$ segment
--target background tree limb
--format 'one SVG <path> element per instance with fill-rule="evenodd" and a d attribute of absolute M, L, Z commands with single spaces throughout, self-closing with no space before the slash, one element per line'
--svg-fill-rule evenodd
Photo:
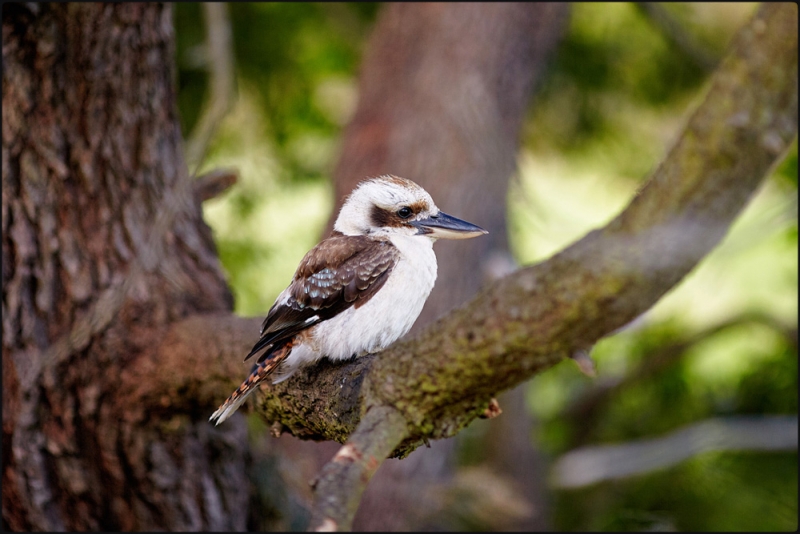
<path fill-rule="evenodd" d="M 209 94 L 204 105 L 203 112 L 185 144 L 186 161 L 192 175 L 196 174 L 204 158 L 208 145 L 222 120 L 234 104 L 236 93 L 236 81 L 234 71 L 234 59 L 230 21 L 228 14 L 228 6 L 221 2 L 206 2 L 202 4 L 206 29 L 205 54 L 205 61 L 209 74 Z"/>
<path fill-rule="evenodd" d="M 681 361 L 690 349 L 720 333 L 748 324 L 759 324 L 771 329 L 783 337 L 788 343 L 796 348 L 797 342 L 797 329 L 779 323 L 771 316 L 761 313 L 746 313 L 729 319 L 700 331 L 662 346 L 650 353 L 639 365 L 623 376 L 619 377 L 603 377 L 597 380 L 590 389 L 567 406 L 559 416 L 574 420 L 577 431 L 572 440 L 573 446 L 581 445 L 591 436 L 602 410 L 625 389 L 658 375 Z"/>
<path fill-rule="evenodd" d="M 607 480 L 637 475 L 669 467 L 695 455 L 713 451 L 759 450 L 766 451 L 796 450 L 798 445 L 798 420 L 796 414 L 775 416 L 737 416 L 712 418 L 686 426 L 660 438 L 639 440 L 635 442 L 603 446 L 591 446 L 575 449 L 559 457 L 553 466 L 551 476 L 553 485 L 558 488 L 578 488 Z"/>
<path fill-rule="evenodd" d="M 673 43 L 699 67 L 708 72 L 712 72 L 718 62 L 718 57 L 695 37 L 689 29 L 663 6 L 657 2 L 635 2 L 637 7 L 655 27 L 659 29 L 667 39 Z"/>

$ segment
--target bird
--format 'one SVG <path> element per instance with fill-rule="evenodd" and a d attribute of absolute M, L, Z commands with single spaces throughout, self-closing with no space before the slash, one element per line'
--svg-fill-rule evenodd
<path fill-rule="evenodd" d="M 344 201 L 330 236 L 311 249 L 301 261 L 288 287 L 279 294 L 262 324 L 259 338 L 244 361 L 261 352 L 249 376 L 208 419 L 218 425 L 230 417 L 259 385 L 270 377 L 277 383 L 289 378 L 297 369 L 323 358 L 339 361 L 381 351 L 407 333 L 419 315 L 434 285 L 437 274 L 437 261 L 432 246 L 437 239 L 467 239 L 489 233 L 480 227 L 442 212 L 423 188 L 413 181 L 392 174 L 362 180 Z"/>

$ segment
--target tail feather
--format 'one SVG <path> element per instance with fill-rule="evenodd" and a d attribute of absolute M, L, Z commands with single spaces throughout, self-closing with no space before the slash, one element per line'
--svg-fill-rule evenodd
<path fill-rule="evenodd" d="M 248 377 L 208 419 L 218 425 L 231 416 L 244 402 L 251 393 L 256 390 L 257 386 L 274 372 L 274 371 L 288 356 L 291 352 L 292 348 L 292 342 L 289 342 L 271 354 L 270 358 L 256 365 L 252 372 Z"/>

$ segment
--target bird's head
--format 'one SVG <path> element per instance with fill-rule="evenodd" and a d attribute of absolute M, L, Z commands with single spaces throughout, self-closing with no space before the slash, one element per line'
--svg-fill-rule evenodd
<path fill-rule="evenodd" d="M 439 238 L 450 239 L 466 239 L 489 233 L 475 225 L 446 214 L 438 209 L 429 194 L 421 187 L 413 181 L 390 175 L 387 175 L 362 181 L 345 200 L 334 226 L 335 230 L 347 235 L 419 235 L 435 240 Z"/>

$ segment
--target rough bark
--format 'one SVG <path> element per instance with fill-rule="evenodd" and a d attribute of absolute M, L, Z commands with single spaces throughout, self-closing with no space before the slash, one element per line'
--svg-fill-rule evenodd
<path fill-rule="evenodd" d="M 195 313 L 230 312 L 232 303 L 207 226 L 203 223 L 183 161 L 175 101 L 172 22 L 169 6 L 150 4 L 8 4 L 3 9 L 3 134 L 2 157 L 3 317 L 3 522 L 13 530 L 243 529 L 246 503 L 244 426 L 236 423 L 220 431 L 206 425 L 198 406 L 178 412 L 170 408 L 181 392 L 163 394 L 148 403 L 118 395 L 120 383 L 133 362 L 146 358 L 160 345 L 171 324 Z M 192 367 L 191 357 L 181 363 Z"/>

